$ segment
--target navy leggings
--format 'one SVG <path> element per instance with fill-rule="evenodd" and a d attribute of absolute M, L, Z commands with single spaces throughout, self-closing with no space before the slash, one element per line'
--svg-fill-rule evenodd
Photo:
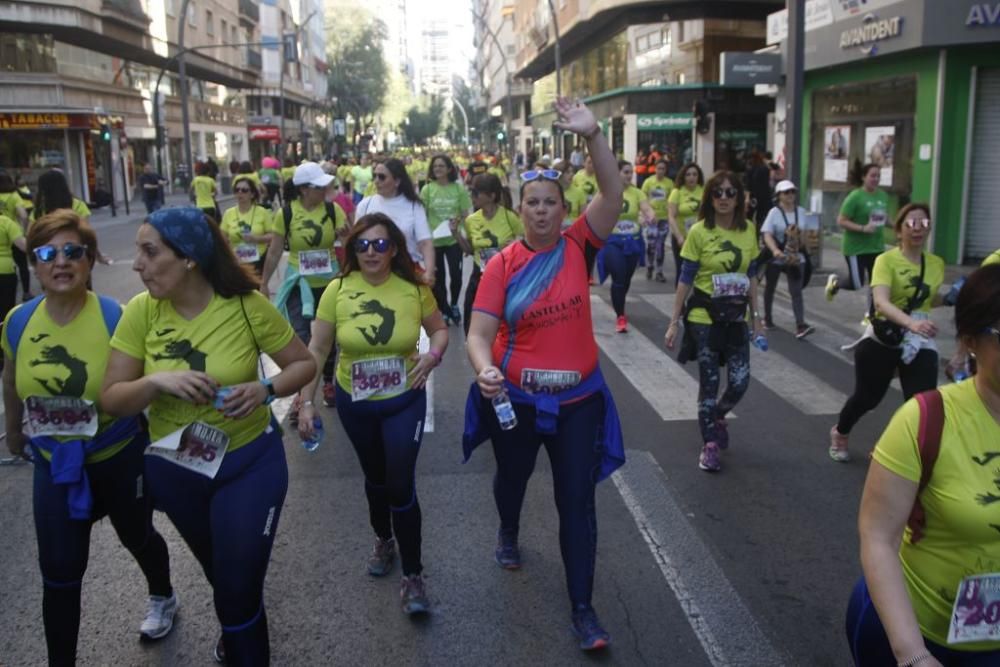
<path fill-rule="evenodd" d="M 625 306 L 626 296 L 630 286 L 632 277 L 640 259 L 640 254 L 627 255 L 623 249 L 609 242 L 604 248 L 603 260 L 605 268 L 610 276 L 612 281 L 610 290 L 613 307 L 617 316 L 625 315 Z"/>
<path fill-rule="evenodd" d="M 750 380 L 749 345 L 749 334 L 744 335 L 740 344 L 729 340 L 724 351 L 727 374 L 727 385 L 725 391 L 719 399 L 719 391 L 721 382 L 720 371 L 720 352 L 709 346 L 711 326 L 691 322 L 690 327 L 696 342 L 699 373 L 698 419 L 703 442 L 719 442 L 719 437 L 717 420 L 723 418 L 742 398 L 748 389 Z"/>
<path fill-rule="evenodd" d="M 556 434 L 542 436 L 535 431 L 536 410 L 533 405 L 513 404 L 519 422 L 513 430 L 501 431 L 492 405 L 487 401 L 482 412 L 487 416 L 497 468 L 494 480 L 494 496 L 500 519 L 500 531 L 516 538 L 519 531 L 519 519 L 528 482 L 533 472 L 539 448 L 544 445 L 549 457 L 553 475 L 554 496 L 559 517 L 559 540 L 570 600 L 573 610 L 591 606 L 596 556 L 597 532 L 595 489 L 603 454 L 600 442 L 604 408 L 603 394 L 596 393 L 578 402 L 560 406 Z"/>
<path fill-rule="evenodd" d="M 66 486 L 53 484 L 49 463 L 34 450 L 33 506 L 40 565 L 43 582 L 43 618 L 50 665 L 73 665 L 75 661 L 81 609 L 81 584 L 88 564 L 91 529 L 93 522 L 107 515 L 121 542 L 135 558 L 146 578 L 149 594 L 168 597 L 172 594 L 167 546 L 163 538 L 152 526 L 152 506 L 143 481 L 143 453 L 149 438 L 143 433 L 107 461 L 85 465 L 93 497 L 92 520 L 74 520 L 69 517 Z"/>
<path fill-rule="evenodd" d="M 426 391 L 412 390 L 388 399 L 355 401 L 338 384 L 337 389 L 337 409 L 343 427 L 354 447 L 365 477 L 365 490 L 369 508 L 371 526 L 378 537 L 386 540 L 396 536 L 402 563 L 403 575 L 421 574 L 421 512 L 415 488 L 415 467 L 422 440 L 426 405 Z"/>
<path fill-rule="evenodd" d="M 298 288 L 294 288 L 289 295 L 286 305 L 289 321 L 298 337 L 308 346 L 311 340 L 311 328 L 314 318 L 308 319 L 303 316 L 301 297 Z M 336 366 L 337 352 L 336 342 L 334 342 L 325 362 L 322 375 L 324 382 L 332 382 Z M 314 303 L 314 313 L 318 306 L 325 288 L 312 288 Z"/>
<path fill-rule="evenodd" d="M 267 620 L 263 602 L 263 588 L 271 551 L 288 484 L 288 473 L 283 444 L 277 425 L 272 421 L 265 432 L 243 447 L 227 453 L 215 478 L 211 479 L 155 456 L 146 456 L 146 475 L 156 508 L 166 513 L 196 557 L 213 589 L 215 610 L 222 628 L 227 665 L 268 665 L 270 656 Z"/>
<path fill-rule="evenodd" d="M 852 656 L 856 667 L 892 667 L 899 663 L 894 655 L 884 628 L 872 601 L 863 576 L 857 583 L 852 593 L 848 606 L 846 622 L 846 633 Z M 1000 650 L 972 652 L 955 650 L 941 645 L 924 638 L 925 646 L 944 667 L 994 667 L 1000 663 Z"/>

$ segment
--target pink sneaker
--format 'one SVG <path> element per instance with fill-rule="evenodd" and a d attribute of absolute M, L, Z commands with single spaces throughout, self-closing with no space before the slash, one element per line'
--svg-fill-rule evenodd
<path fill-rule="evenodd" d="M 627 333 L 627 321 L 626 316 L 622 315 L 618 316 L 616 324 L 616 333 Z"/>

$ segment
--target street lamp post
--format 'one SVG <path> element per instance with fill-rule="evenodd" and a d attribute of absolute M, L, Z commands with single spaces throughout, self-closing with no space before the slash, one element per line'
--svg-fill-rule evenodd
<path fill-rule="evenodd" d="M 558 99 L 562 97 L 561 76 L 561 57 L 559 31 L 556 11 L 552 0 L 548 0 L 548 5 L 553 26 L 554 36 L 554 60 L 556 79 L 556 98 Z M 554 155 L 557 159 L 563 155 L 561 133 L 557 128 Z"/>
<path fill-rule="evenodd" d="M 453 97 L 452 101 L 457 107 L 460 111 L 463 117 L 464 123 L 465 131 L 464 135 L 466 148 L 470 147 L 469 146 L 469 124 L 468 117 L 466 111 L 463 106 L 458 100 Z"/>
<path fill-rule="evenodd" d="M 188 88 L 186 76 L 184 39 L 190 0 L 183 0 L 179 17 L 178 34 L 178 52 L 177 56 L 181 103 L 184 156 L 188 184 L 193 176 L 193 164 L 190 131 L 190 122 L 188 104 Z"/>
<path fill-rule="evenodd" d="M 286 38 L 285 32 L 282 33 L 281 47 L 279 51 L 280 57 L 279 86 L 280 122 L 280 141 L 279 146 L 282 159 L 284 159 L 284 155 L 286 142 L 285 133 L 285 105 L 284 82 Z M 296 27 L 292 34 L 295 38 L 295 46 L 297 49 L 298 36 L 300 33 L 317 12 L 315 9 L 305 20 Z M 302 122 L 300 118 L 300 127 Z"/>

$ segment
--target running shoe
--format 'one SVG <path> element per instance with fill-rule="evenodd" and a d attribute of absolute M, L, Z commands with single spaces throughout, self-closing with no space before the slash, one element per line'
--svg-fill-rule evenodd
<path fill-rule="evenodd" d="M 703 447 L 699 459 L 699 469 L 709 472 L 718 472 L 721 468 L 721 463 L 719 453 L 719 446 L 714 442 L 708 442 Z"/>
<path fill-rule="evenodd" d="M 815 327 L 814 326 L 804 323 L 797 326 L 795 337 L 800 340 L 802 340 L 815 331 Z"/>
<path fill-rule="evenodd" d="M 716 424 L 716 442 L 720 450 L 727 450 L 729 446 L 728 424 L 724 416 L 716 419 L 715 426 Z"/>
<path fill-rule="evenodd" d="M 500 567 L 507 570 L 513 570 L 520 569 L 521 565 L 521 558 L 516 535 L 512 533 L 499 530 L 497 537 L 497 546 L 495 550 L 495 560 Z"/>
<path fill-rule="evenodd" d="M 848 450 L 848 436 L 840 433 L 835 424 L 830 431 L 830 444 L 828 452 L 831 459 L 837 462 L 846 462 L 850 461 L 850 456 Z"/>
<path fill-rule="evenodd" d="M 627 333 L 627 319 L 624 315 L 620 315 L 617 319 L 616 328 L 616 333 Z"/>
<path fill-rule="evenodd" d="M 391 538 L 387 540 L 377 537 L 370 556 L 367 562 L 367 570 L 370 576 L 381 577 L 387 575 L 392 569 L 396 556 L 395 539 Z"/>
<path fill-rule="evenodd" d="M 220 664 L 224 664 L 226 663 L 224 642 L 221 634 L 213 651 L 213 657 L 216 663 Z"/>
<path fill-rule="evenodd" d="M 430 603 L 427 597 L 425 583 L 420 573 L 402 577 L 401 583 L 400 594 L 403 612 L 408 615 L 426 613 L 430 611 Z"/>
<path fill-rule="evenodd" d="M 662 272 L 663 271 L 658 271 L 655 276 L 655 280 L 660 283 L 666 283 L 667 280 L 665 276 Z"/>
<path fill-rule="evenodd" d="M 764 325 L 764 329 L 767 330 L 773 330 L 777 328 L 775 324 L 772 320 L 765 320 Z"/>
<path fill-rule="evenodd" d="M 653 278 L 653 270 L 654 270 L 652 266 L 648 266 L 646 272 L 646 276 L 647 280 L 652 280 Z"/>
<path fill-rule="evenodd" d="M 460 310 L 457 305 L 451 305 L 451 320 L 457 325 L 461 325 L 462 321 L 462 315 Z"/>
<path fill-rule="evenodd" d="M 582 650 L 587 651 L 602 649 L 610 645 L 610 635 L 603 629 L 594 609 L 588 606 L 573 612 L 571 630 L 579 642 L 579 646 Z"/>
<path fill-rule="evenodd" d="M 836 274 L 830 274 L 828 277 L 825 288 L 825 293 L 827 300 L 832 302 L 839 289 L 839 281 Z"/>
<path fill-rule="evenodd" d="M 336 391 L 333 382 L 324 380 L 322 387 L 323 400 L 325 407 L 334 408 L 336 405 Z"/>
<path fill-rule="evenodd" d="M 174 618 L 178 609 L 178 603 L 176 592 L 172 592 L 171 597 L 155 596 L 150 596 L 147 605 L 146 614 L 140 628 L 140 638 L 144 640 L 155 640 L 165 637 L 172 629 Z"/>

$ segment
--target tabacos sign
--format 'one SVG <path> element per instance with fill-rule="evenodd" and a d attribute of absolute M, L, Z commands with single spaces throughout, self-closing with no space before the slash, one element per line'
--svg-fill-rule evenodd
<path fill-rule="evenodd" d="M 853 28 L 849 28 L 841 32 L 840 43 L 841 49 L 847 49 L 858 48 L 863 54 L 871 56 L 877 54 L 880 42 L 900 36 L 903 26 L 903 17 L 897 16 L 886 18 L 880 18 L 872 13 L 864 15 L 861 25 Z"/>

